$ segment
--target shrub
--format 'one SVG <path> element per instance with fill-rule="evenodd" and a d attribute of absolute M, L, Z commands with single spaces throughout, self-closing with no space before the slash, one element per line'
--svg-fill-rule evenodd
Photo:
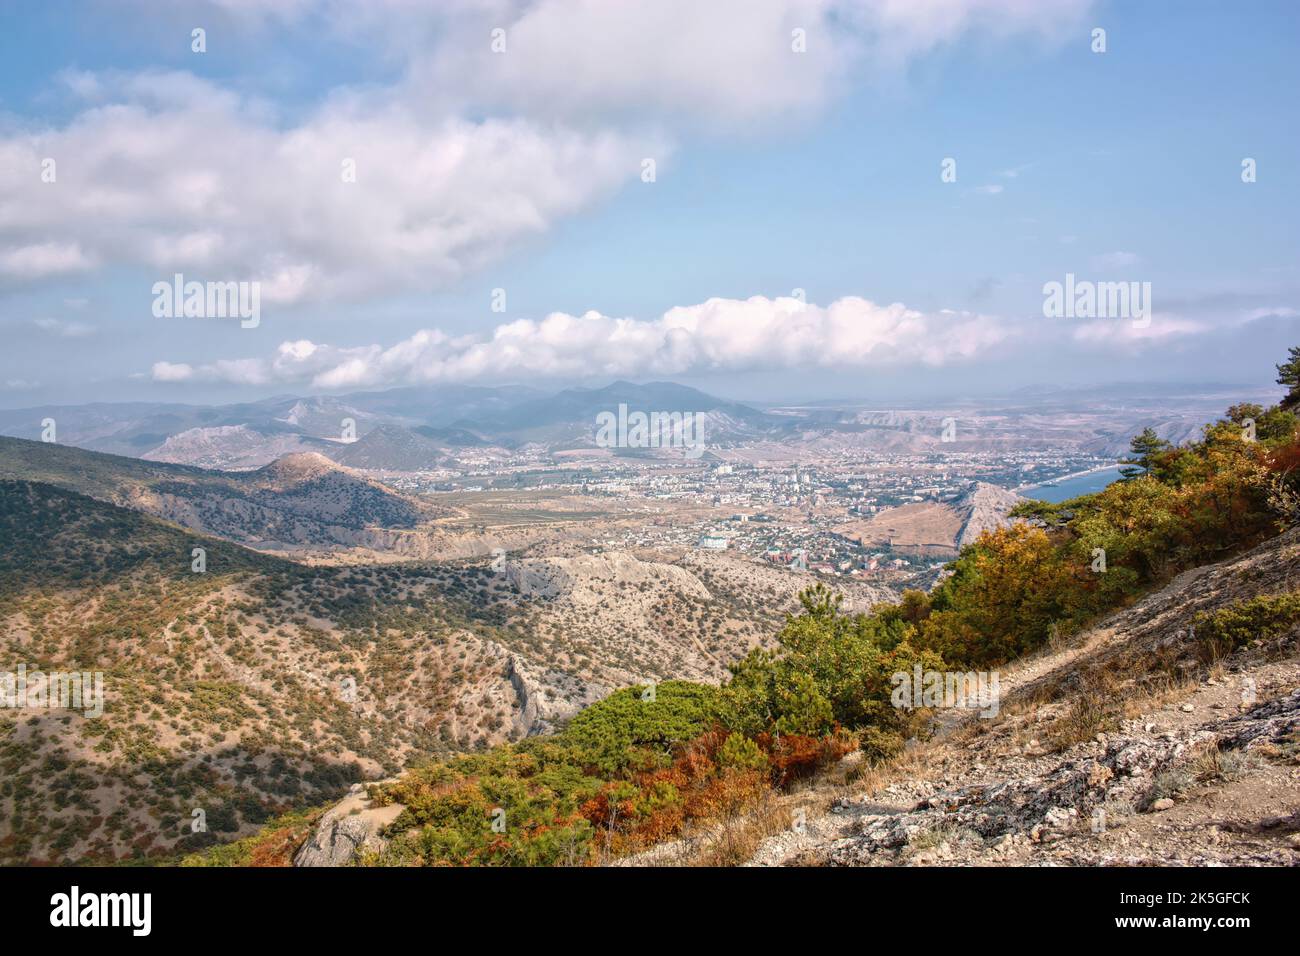
<path fill-rule="evenodd" d="M 768 760 L 756 742 L 738 733 L 730 733 L 719 752 L 718 761 L 722 768 L 745 771 L 749 770 L 766 771 L 768 767 Z"/>
<path fill-rule="evenodd" d="M 715 687 L 682 681 L 666 681 L 652 689 L 637 687 L 623 689 L 586 708 L 573 718 L 560 735 L 560 741 L 573 748 L 576 759 L 606 773 L 612 773 L 631 767 L 664 765 L 670 760 L 674 746 L 693 739 L 711 728 L 720 717 L 722 693 Z"/>
<path fill-rule="evenodd" d="M 1252 640 L 1267 640 L 1285 633 L 1300 624 L 1300 591 L 1274 595 L 1260 596 L 1235 603 L 1212 612 L 1199 614 L 1194 618 L 1193 627 L 1208 660 L 1215 660 L 1243 646 Z"/>

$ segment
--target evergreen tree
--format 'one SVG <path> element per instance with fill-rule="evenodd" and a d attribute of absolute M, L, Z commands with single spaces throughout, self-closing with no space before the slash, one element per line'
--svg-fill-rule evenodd
<path fill-rule="evenodd" d="M 1152 428 L 1148 427 L 1131 439 L 1130 446 L 1131 457 L 1121 461 L 1121 474 L 1126 481 L 1151 473 L 1155 457 L 1173 447 L 1169 442 L 1160 438 Z"/>
<path fill-rule="evenodd" d="M 1280 375 L 1276 380 L 1278 384 L 1287 386 L 1289 390 L 1288 394 L 1279 402 L 1279 407 L 1285 410 L 1300 406 L 1300 346 L 1289 348 L 1289 360 L 1275 367 Z"/>

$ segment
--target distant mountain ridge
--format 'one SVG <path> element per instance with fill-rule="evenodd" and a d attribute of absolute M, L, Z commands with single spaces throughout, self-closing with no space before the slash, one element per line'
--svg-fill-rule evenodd
<path fill-rule="evenodd" d="M 403 471 L 422 471 L 431 470 L 450 461 L 446 453 L 447 446 L 418 431 L 388 424 L 382 424 L 367 432 L 356 441 L 329 450 L 332 460 L 353 468 Z"/>
<path fill-rule="evenodd" d="M 599 388 L 570 388 L 552 393 L 521 386 L 430 386 L 312 397 L 282 395 L 255 402 L 216 406 L 134 403 L 56 406 L 0 411 L 0 434 L 40 439 L 44 420 L 55 420 L 59 442 L 101 452 L 227 470 L 255 469 L 289 453 L 318 452 L 354 468 L 399 471 L 457 467 L 464 456 L 502 460 L 521 448 L 557 451 L 593 448 L 597 416 L 626 404 L 630 411 L 692 412 L 702 416 L 707 447 L 723 447 L 767 442 L 814 454 L 853 450 L 901 454 L 937 451 L 942 422 L 950 416 L 960 424 L 952 451 L 1047 448 L 1115 458 L 1126 452 L 1129 438 L 1149 426 L 1174 443 L 1195 439 L 1203 422 L 1222 407 L 1214 395 L 1186 397 L 1186 389 L 1026 388 L 1006 397 L 924 408 L 866 407 L 849 403 L 762 407 L 725 399 L 673 382 L 636 383 L 620 380 Z"/>

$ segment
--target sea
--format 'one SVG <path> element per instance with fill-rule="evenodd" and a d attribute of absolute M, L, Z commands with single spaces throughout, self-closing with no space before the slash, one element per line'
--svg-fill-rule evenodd
<path fill-rule="evenodd" d="M 1118 466 L 1063 480 L 1051 485 L 1042 485 L 1029 488 L 1018 492 L 1023 497 L 1054 503 L 1087 494 L 1097 493 L 1120 478 L 1120 470 Z"/>

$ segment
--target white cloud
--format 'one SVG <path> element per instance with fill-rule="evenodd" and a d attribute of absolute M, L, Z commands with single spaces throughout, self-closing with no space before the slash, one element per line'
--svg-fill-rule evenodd
<path fill-rule="evenodd" d="M 151 370 L 153 379 L 160 382 L 180 382 L 190 380 L 194 375 L 194 370 L 191 365 L 184 363 L 172 363 L 164 361 L 154 363 Z"/>
<path fill-rule="evenodd" d="M 567 379 L 761 369 L 861 368 L 917 365 L 940 366 L 973 358 L 1004 341 L 1009 331 L 995 318 L 958 312 L 922 313 L 899 304 L 879 305 L 858 297 L 845 297 L 823 308 L 794 299 L 755 297 L 744 300 L 714 298 L 697 305 L 673 308 L 656 320 L 614 318 L 592 311 L 579 316 L 555 312 L 538 321 L 522 319 L 498 325 L 489 336 L 451 336 L 439 330 L 422 330 L 393 346 L 336 347 L 303 340 L 282 343 L 271 358 L 212 362 L 198 367 L 159 361 L 152 369 L 156 381 L 205 380 L 257 385 L 303 383 L 324 389 L 425 382 L 501 381 L 524 377 Z"/>
<path fill-rule="evenodd" d="M 1290 319 L 1300 317 L 1300 310 L 1284 305 L 1248 308 L 1232 307 L 1208 307 L 1192 303 L 1194 315 L 1183 311 L 1157 311 L 1152 314 L 1150 323 L 1144 326 L 1122 318 L 1092 320 L 1074 327 L 1071 337 L 1077 342 L 1123 351 L 1133 351 L 1143 347 L 1199 337 L 1224 334 L 1233 335 L 1252 323 L 1269 319 Z"/>
<path fill-rule="evenodd" d="M 1028 34 L 1038 39 L 1058 37 L 1076 25 L 1091 0 L 679 0 L 603 3 L 586 0 L 536 0 L 453 4 L 454 16 L 441 18 L 440 42 L 431 56 L 414 56 L 411 83 L 427 95 L 458 97 L 475 104 L 555 116 L 627 113 L 679 120 L 688 118 L 729 127 L 817 111 L 850 80 L 867 73 L 896 73 L 908 63 L 971 32 L 999 38 Z M 505 30 L 506 52 L 493 53 L 488 41 L 493 27 Z M 804 52 L 794 52 L 794 30 L 803 30 Z"/>
<path fill-rule="evenodd" d="M 569 0 L 366 0 L 208 0 L 216 13 L 237 15 L 231 26 L 259 31 L 269 21 L 318 29 L 322 23 L 354 45 L 381 48 L 385 55 L 408 66 L 408 89 L 432 107 L 506 108 L 536 115 L 588 118 L 610 112 L 679 119 L 689 116 L 732 125 L 822 107 L 852 72 L 896 72 L 911 60 L 973 33 L 998 39 L 1027 34 L 1037 40 L 1058 39 L 1075 29 L 1093 0 L 708 0 L 620 0 L 616 3 Z M 506 52 L 493 53 L 490 41 L 492 29 L 505 30 Z M 792 30 L 806 31 L 806 53 L 794 52 Z M 150 7 L 166 7 L 166 0 L 135 0 Z"/>
<path fill-rule="evenodd" d="M 432 56 L 415 59 L 410 79 L 413 87 L 430 94 L 455 97 L 466 102 L 533 115 L 579 117 L 633 115 L 680 120 L 701 118 L 734 126 L 821 107 L 829 99 L 859 44 L 852 31 L 830 29 L 829 16 L 836 4 L 825 0 L 660 0 L 637 3 L 599 3 L 586 0 L 543 0 L 534 3 L 484 4 L 456 20 Z M 505 30 L 506 53 L 493 53 L 488 40 L 494 27 Z M 806 52 L 794 53 L 794 30 L 804 30 Z"/>
<path fill-rule="evenodd" d="M 267 303 L 290 303 L 433 288 L 454 281 L 637 180 L 643 157 L 670 158 L 682 134 L 777 123 L 812 114 L 867 71 L 898 68 L 971 32 L 990 37 L 1054 37 L 1074 27 L 1090 0 L 644 0 L 605 4 L 588 0 L 376 0 L 360 5 L 342 0 L 212 0 L 210 11 L 233 33 L 275 22 L 283 31 L 329 28 L 347 35 L 363 55 L 391 56 L 399 75 L 391 84 L 329 90 L 315 107 L 289 120 L 273 105 L 184 72 L 68 72 L 61 77 L 63 90 L 83 105 L 66 125 L 0 134 L 0 167 L 12 172 L 0 182 L 0 280 L 35 281 L 119 264 L 219 281 L 260 280 Z M 492 54 L 490 30 L 504 27 L 508 52 Z M 794 29 L 807 30 L 807 53 L 791 50 Z M 46 157 L 57 162 L 56 182 L 40 180 Z M 343 160 L 356 160 L 356 183 L 343 183 Z"/>
<path fill-rule="evenodd" d="M 0 275 L 23 280 L 40 279 L 87 271 L 95 264 L 92 259 L 77 242 L 51 242 L 30 244 L 17 244 L 6 247 L 0 244 Z"/>
<path fill-rule="evenodd" d="M 288 302 L 435 286 L 495 259 L 515 241 L 544 231 L 638 175 L 641 156 L 667 148 L 651 138 L 538 125 L 522 119 L 426 121 L 396 104 L 378 112 L 333 102 L 298 125 L 281 128 L 269 120 L 260 105 L 240 100 L 189 75 L 100 77 L 113 105 L 92 107 L 64 128 L 0 141 L 0 165 L 17 172 L 0 182 L 0 274 L 28 279 L 87 269 L 98 261 L 144 266 L 166 277 L 176 270 L 212 280 L 261 280 L 267 302 Z M 41 160 L 56 159 L 57 181 L 41 182 Z M 356 183 L 344 182 L 343 160 L 355 161 Z M 77 237 L 31 244 L 34 235 Z"/>
<path fill-rule="evenodd" d="M 1090 320 L 1073 328 L 1072 336 L 1077 342 L 1111 348 L 1125 348 L 1203 334 L 1213 328 L 1207 323 L 1176 316 L 1157 313 L 1151 316 L 1149 323 L 1142 324 L 1126 318 L 1102 319 Z"/>

